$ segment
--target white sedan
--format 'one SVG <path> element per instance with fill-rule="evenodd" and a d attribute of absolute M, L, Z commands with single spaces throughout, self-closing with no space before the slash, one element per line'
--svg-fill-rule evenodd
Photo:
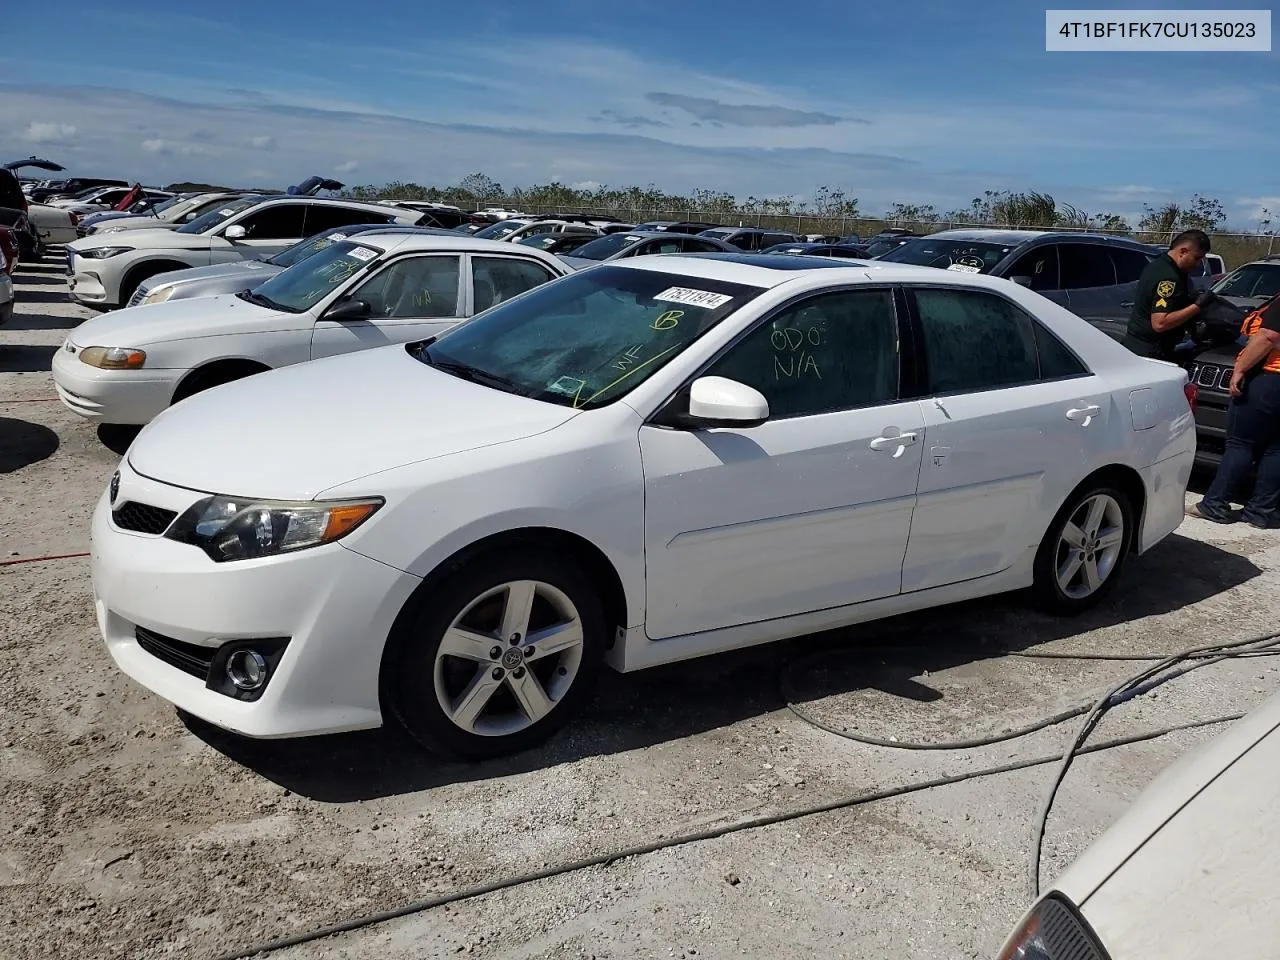
<path fill-rule="evenodd" d="M 69 409 L 87 419 L 113 424 L 143 424 L 174 403 L 212 387 L 268 370 L 313 359 L 434 336 L 474 313 L 570 272 L 558 259 L 541 251 L 439 231 L 419 234 L 393 228 L 389 232 L 367 231 L 329 245 L 245 292 L 143 305 L 92 318 L 77 326 L 54 356 L 51 370 L 58 395 Z"/>
<path fill-rule="evenodd" d="M 742 254 L 643 257 L 589 268 L 529 291 L 429 341 L 306 363 L 225 386 L 167 410 L 141 431 L 94 511 L 91 552 L 98 621 L 112 658 L 125 673 L 189 713 L 246 736 L 281 737 L 400 724 L 428 749 L 476 758 L 523 748 L 550 734 L 583 702 L 602 663 L 624 672 L 1028 586 L 1046 608 L 1068 614 L 1090 607 L 1114 587 L 1128 555 L 1148 551 L 1179 526 L 1196 442 L 1184 370 L 1137 356 L 1061 307 L 1004 280 L 911 267 L 880 269 Z"/>
<path fill-rule="evenodd" d="M 1026 915 L 998 954 L 1000 960 L 1195 960 L 1275 956 L 1280 939 L 1280 912 L 1274 904 L 1280 869 L 1274 854 L 1280 841 L 1280 823 L 1275 815 L 1280 799 L 1280 695 L 1273 695 L 1223 734 L 1188 753 L 1160 774 L 1125 812 L 1048 890 Z"/>

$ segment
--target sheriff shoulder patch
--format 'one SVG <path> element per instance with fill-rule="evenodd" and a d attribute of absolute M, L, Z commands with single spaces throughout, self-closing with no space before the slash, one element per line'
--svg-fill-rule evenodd
<path fill-rule="evenodd" d="M 1166 298 L 1172 295 L 1176 286 L 1173 281 L 1166 280 L 1160 282 L 1155 290 L 1160 298 Z"/>

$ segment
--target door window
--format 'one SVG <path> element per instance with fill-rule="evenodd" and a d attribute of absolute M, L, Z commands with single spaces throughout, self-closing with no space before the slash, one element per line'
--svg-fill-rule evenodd
<path fill-rule="evenodd" d="M 1116 270 L 1107 249 L 1101 245 L 1078 243 L 1067 243 L 1060 246 L 1061 277 L 1061 289 L 1072 290 L 1116 285 Z"/>
<path fill-rule="evenodd" d="M 339 227 L 368 223 L 372 224 L 389 223 L 393 222 L 393 215 L 373 213 L 373 212 L 323 203 L 306 205 L 305 231 L 299 236 L 312 236 L 323 231 Z"/>
<path fill-rule="evenodd" d="M 1152 260 L 1140 251 L 1123 249 L 1111 249 L 1110 254 L 1115 268 L 1117 283 L 1124 284 L 1137 282 L 1143 272 Z"/>
<path fill-rule="evenodd" d="M 693 238 L 688 238 L 680 241 L 683 252 L 697 253 L 700 252 L 720 252 L 721 248 L 716 244 L 702 240 L 698 240 Z"/>
<path fill-rule="evenodd" d="M 304 222 L 305 206 L 301 204 L 272 204 L 247 215 L 237 223 L 246 229 L 247 238 L 257 240 L 301 239 L 304 235 Z"/>
<path fill-rule="evenodd" d="M 1031 279 L 1030 289 L 1037 291 L 1048 291 L 1060 289 L 1059 257 L 1057 245 L 1050 244 L 1032 250 L 1022 256 L 1007 272 L 1007 277 L 1023 276 Z"/>
<path fill-rule="evenodd" d="M 478 313 L 492 306 L 505 301 L 554 278 L 550 271 L 540 264 L 528 259 L 495 257 L 472 257 L 472 264 L 474 313 Z"/>
<path fill-rule="evenodd" d="M 407 257 L 393 261 L 354 292 L 353 297 L 370 304 L 370 316 L 375 319 L 404 318 L 452 318 L 460 315 L 458 304 L 460 266 L 458 257 L 432 256 L 428 257 Z"/>
<path fill-rule="evenodd" d="M 726 238 L 727 242 L 734 246 L 746 251 L 750 251 L 758 249 L 758 234 L 750 233 L 742 233 L 733 235 Z"/>
<path fill-rule="evenodd" d="M 898 384 L 897 327 L 892 295 L 888 290 L 835 292 L 815 297 L 788 308 L 754 330 L 708 370 L 707 375 L 727 377 L 756 388 L 767 398 L 772 417 L 802 416 L 889 402 L 896 399 Z"/>
<path fill-rule="evenodd" d="M 643 245 L 643 248 L 637 251 L 636 255 L 650 255 L 678 253 L 682 251 L 683 244 L 679 239 L 674 238 L 670 239 L 658 239 L 652 240 Z"/>
<path fill-rule="evenodd" d="M 928 392 L 936 394 L 974 392 L 1087 374 L 1089 369 L 1057 337 L 1009 300 L 983 291 L 916 289 L 914 298 L 923 334 Z"/>

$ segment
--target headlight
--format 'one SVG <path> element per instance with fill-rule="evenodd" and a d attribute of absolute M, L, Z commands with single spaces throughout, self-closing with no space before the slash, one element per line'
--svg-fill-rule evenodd
<path fill-rule="evenodd" d="M 88 259 L 105 259 L 125 253 L 130 252 L 135 248 L 123 247 L 99 247 L 75 251 L 78 256 Z"/>
<path fill-rule="evenodd" d="M 1097 936 L 1071 901 L 1061 893 L 1053 892 L 1040 901 L 1009 940 L 998 956 L 998 960 L 1052 960 L 1069 957 L 1073 960 L 1110 960 Z"/>
<path fill-rule="evenodd" d="M 165 534 L 166 538 L 200 547 L 215 562 L 260 558 L 317 546 L 338 540 L 357 528 L 385 502 L 380 498 L 361 500 L 321 502 L 312 501 L 294 502 L 269 501 L 227 496 L 212 496 L 195 504 L 183 513 Z"/>
<path fill-rule="evenodd" d="M 162 286 L 148 293 L 146 297 L 142 300 L 140 305 L 154 304 L 164 302 L 172 296 L 176 288 L 171 284 L 166 286 Z"/>
<path fill-rule="evenodd" d="M 142 350 L 118 347 L 91 346 L 84 349 L 79 355 L 79 359 L 86 364 L 102 369 L 136 369 L 144 366 L 146 355 Z"/>

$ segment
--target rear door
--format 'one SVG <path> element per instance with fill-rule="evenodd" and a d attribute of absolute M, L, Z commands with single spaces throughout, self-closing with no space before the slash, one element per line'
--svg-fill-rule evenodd
<path fill-rule="evenodd" d="M 463 316 L 471 316 L 515 297 L 557 277 L 546 265 L 530 257 L 489 255 L 485 256 L 470 254 L 466 256 L 468 284 L 465 293 Z"/>
<path fill-rule="evenodd" d="M 313 359 L 398 343 L 408 343 L 440 334 L 464 318 L 461 258 L 458 254 L 412 254 L 392 259 L 336 301 L 363 300 L 371 306 L 368 318 L 329 320 L 322 314 L 313 327 L 311 354 Z"/>
<path fill-rule="evenodd" d="M 335 228 L 360 224 L 369 224 L 394 223 L 394 215 L 376 213 L 360 209 L 325 203 L 305 204 L 305 218 L 301 237 L 311 237 L 321 232 Z"/>
<path fill-rule="evenodd" d="M 1110 396 L 1098 378 L 1065 345 L 1014 302 L 991 291 L 919 285 L 909 289 L 908 297 L 923 361 L 920 390 L 925 421 L 925 444 L 916 504 L 903 571 L 902 592 L 927 589 L 999 573 L 1025 558 L 1035 548 L 1052 518 L 1104 442 L 1111 411 Z"/>
<path fill-rule="evenodd" d="M 1104 245 L 1079 242 L 1068 242 L 1060 245 L 1061 267 L 1061 283 L 1068 295 L 1068 308 L 1074 313 L 1104 330 L 1113 330 L 1127 322 L 1128 308 L 1120 306 L 1125 302 L 1132 302 L 1136 276 L 1130 284 L 1121 285 L 1110 249 Z"/>

